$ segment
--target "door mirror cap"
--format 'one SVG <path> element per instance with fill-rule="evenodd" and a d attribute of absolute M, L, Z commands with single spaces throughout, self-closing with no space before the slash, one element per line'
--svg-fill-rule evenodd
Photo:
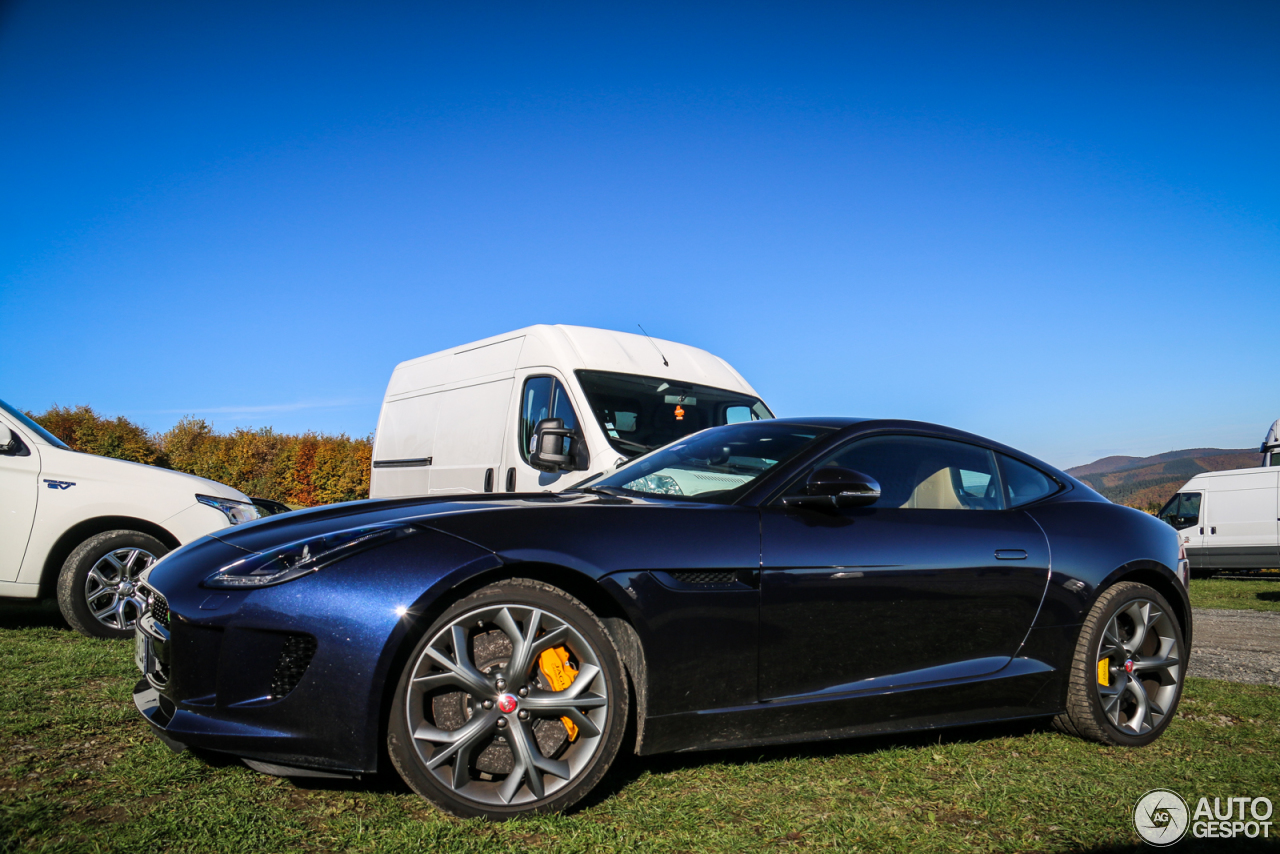
<path fill-rule="evenodd" d="M 805 494 L 785 497 L 782 502 L 788 506 L 815 509 L 853 508 L 870 506 L 878 501 L 881 495 L 881 488 L 878 482 L 869 475 L 842 467 L 828 466 L 813 470 L 805 484 Z"/>
<path fill-rule="evenodd" d="M 535 429 L 533 446 L 529 458 L 530 466 L 547 473 L 574 470 L 574 450 L 575 440 L 574 431 L 564 428 L 563 419 L 544 419 L 539 421 Z"/>
<path fill-rule="evenodd" d="M 14 441 L 14 436 L 10 428 L 4 425 L 0 425 L 0 453 L 8 453 L 15 450 L 16 443 Z"/>

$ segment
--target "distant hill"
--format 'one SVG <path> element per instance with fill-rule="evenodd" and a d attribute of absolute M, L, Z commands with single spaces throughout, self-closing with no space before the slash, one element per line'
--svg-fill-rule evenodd
<path fill-rule="evenodd" d="M 1088 464 L 1066 469 L 1067 473 L 1088 484 L 1113 502 L 1148 510 L 1158 509 L 1191 477 L 1201 472 L 1256 467 L 1262 465 L 1262 455 L 1255 450 L 1199 448 L 1167 452 L 1149 457 L 1109 456 Z"/>

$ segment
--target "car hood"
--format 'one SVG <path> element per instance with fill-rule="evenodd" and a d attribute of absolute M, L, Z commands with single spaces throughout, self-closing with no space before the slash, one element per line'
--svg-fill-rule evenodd
<path fill-rule="evenodd" d="M 598 496 L 558 493 L 497 496 L 490 495 L 425 497 L 365 500 L 335 504 L 273 516 L 219 531 L 215 537 L 225 543 L 252 552 L 260 552 L 289 543 L 345 529 L 386 522 L 419 523 L 432 528 L 432 521 L 460 515 L 523 507 L 592 503 L 598 500 Z"/>
<path fill-rule="evenodd" d="M 64 449 L 42 444 L 39 448 L 42 472 L 56 473 L 60 477 L 85 479 L 143 488 L 158 493 L 174 493 L 193 503 L 196 493 L 248 502 L 248 497 L 236 489 L 221 483 L 194 475 L 150 465 Z"/>

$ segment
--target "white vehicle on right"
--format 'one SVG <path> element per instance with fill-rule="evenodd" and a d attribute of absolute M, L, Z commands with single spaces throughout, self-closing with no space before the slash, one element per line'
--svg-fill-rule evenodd
<path fill-rule="evenodd" d="M 1201 473 L 1190 479 L 1157 515 L 1177 529 L 1194 577 L 1205 577 L 1222 570 L 1280 568 L 1280 423 L 1279 419 L 1270 429 L 1260 449 L 1264 463 L 1263 467 Z"/>

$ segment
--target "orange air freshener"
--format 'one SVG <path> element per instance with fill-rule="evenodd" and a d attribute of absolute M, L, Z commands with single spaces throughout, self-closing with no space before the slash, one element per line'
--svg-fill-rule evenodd
<path fill-rule="evenodd" d="M 677 405 L 674 411 L 675 416 L 676 420 L 683 420 L 684 414 L 685 416 L 685 411 L 681 405 Z"/>
<path fill-rule="evenodd" d="M 547 680 L 552 690 L 556 692 L 563 691 L 571 685 L 578 674 L 577 670 L 568 664 L 569 652 L 564 646 L 546 649 L 539 657 L 539 667 L 541 672 Z M 578 727 L 567 717 L 562 717 L 561 720 L 566 729 L 570 741 L 575 741 L 578 734 Z"/>

